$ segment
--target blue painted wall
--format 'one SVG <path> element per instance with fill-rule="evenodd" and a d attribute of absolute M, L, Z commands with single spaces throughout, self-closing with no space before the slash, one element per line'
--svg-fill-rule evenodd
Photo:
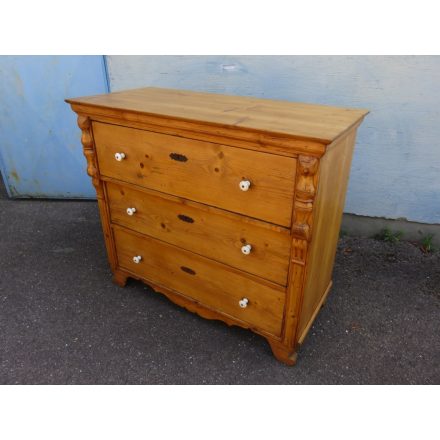
<path fill-rule="evenodd" d="M 103 56 L 0 56 L 0 165 L 8 193 L 11 197 L 54 197 L 93 198 L 97 196 L 86 173 L 86 161 L 83 155 L 80 139 L 80 131 L 76 123 L 76 117 L 64 100 L 65 98 L 91 94 L 105 93 L 108 89 L 106 70 Z"/>
<path fill-rule="evenodd" d="M 345 106 L 368 108 L 370 112 L 360 129 L 351 174 L 345 212 L 370 216 L 400 218 L 427 223 L 440 223 L 440 71 L 440 57 L 436 56 L 210 56 L 108 56 L 107 61 L 111 91 L 144 86 L 159 86 Z M 75 115 L 64 101 L 66 97 L 103 93 L 107 91 L 106 67 L 102 56 L 0 56 L 0 167 L 10 195 L 16 197 L 95 197 L 95 192 L 85 171 L 86 163 L 82 151 Z"/>
<path fill-rule="evenodd" d="M 345 212 L 378 217 L 399 218 L 428 223 L 440 223 L 440 57 L 435 56 L 209 56 L 111 56 L 107 58 L 111 91 L 144 86 L 157 86 L 281 99 L 324 104 L 367 108 L 371 111 L 360 128 L 352 167 Z"/>

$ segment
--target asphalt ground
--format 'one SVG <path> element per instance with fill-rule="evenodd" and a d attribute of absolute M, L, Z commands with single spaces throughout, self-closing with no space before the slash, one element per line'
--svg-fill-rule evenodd
<path fill-rule="evenodd" d="M 403 242 L 394 244 L 367 238 L 344 237 L 340 240 L 334 272 L 334 287 L 301 349 L 296 367 L 288 367 L 275 360 L 265 339 L 246 330 L 203 319 L 177 306 L 139 282 L 131 281 L 124 289 L 113 285 L 107 261 L 96 201 L 8 200 L 3 192 L 0 205 L 0 384 L 439 384 L 440 377 L 440 252 L 425 254 L 414 244 Z"/>

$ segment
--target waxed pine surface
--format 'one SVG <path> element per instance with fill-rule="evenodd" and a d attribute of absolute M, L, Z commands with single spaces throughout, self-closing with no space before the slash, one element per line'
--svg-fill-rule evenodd
<path fill-rule="evenodd" d="M 342 133 L 347 130 L 369 112 L 364 109 L 339 107 L 278 100 L 260 99 L 252 97 L 226 95 L 162 88 L 146 87 L 98 95 L 66 99 L 70 103 L 81 104 L 138 113 L 161 115 L 191 121 L 207 122 L 217 124 L 221 126 L 230 126 L 263 131 L 319 140 L 329 143 Z"/>
<path fill-rule="evenodd" d="M 328 300 L 307 337 L 295 367 L 284 366 L 274 358 L 265 339 L 246 330 L 203 319 L 182 309 L 140 283 L 132 281 L 123 289 L 112 284 L 103 241 L 97 205 L 93 202 L 12 201 L 2 198 L 0 202 L 0 225 L 2 232 L 0 243 L 0 384 L 265 384 L 440 383 L 440 350 L 438 338 L 438 324 L 440 317 L 440 254 L 426 255 L 410 243 L 388 244 L 371 239 L 345 238 L 339 242 L 334 274 L 334 286 Z"/>

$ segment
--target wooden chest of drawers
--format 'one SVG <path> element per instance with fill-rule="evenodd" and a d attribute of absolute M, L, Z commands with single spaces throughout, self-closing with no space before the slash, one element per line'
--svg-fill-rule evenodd
<path fill-rule="evenodd" d="M 266 337 L 276 358 L 287 364 L 294 364 L 297 351 L 330 290 L 332 272 L 356 131 L 367 111 L 156 88 L 145 88 L 96 96 L 66 100 L 77 114 L 88 172 L 96 189 L 109 261 L 116 283 L 124 286 L 128 277 L 142 280 L 174 302 L 204 317 L 248 328 Z"/>

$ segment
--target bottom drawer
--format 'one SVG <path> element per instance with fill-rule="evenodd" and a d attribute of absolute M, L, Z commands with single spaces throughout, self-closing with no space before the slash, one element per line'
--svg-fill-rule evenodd
<path fill-rule="evenodd" d="M 206 306 L 219 312 L 245 322 L 252 327 L 277 336 L 281 333 L 285 295 L 284 288 L 253 276 L 247 275 L 229 267 L 171 245 L 146 236 L 131 233 L 121 227 L 114 226 L 114 232 L 119 266 L 145 279 L 173 290 L 193 299 Z M 134 257 L 141 257 L 138 263 L 133 260 Z"/>

